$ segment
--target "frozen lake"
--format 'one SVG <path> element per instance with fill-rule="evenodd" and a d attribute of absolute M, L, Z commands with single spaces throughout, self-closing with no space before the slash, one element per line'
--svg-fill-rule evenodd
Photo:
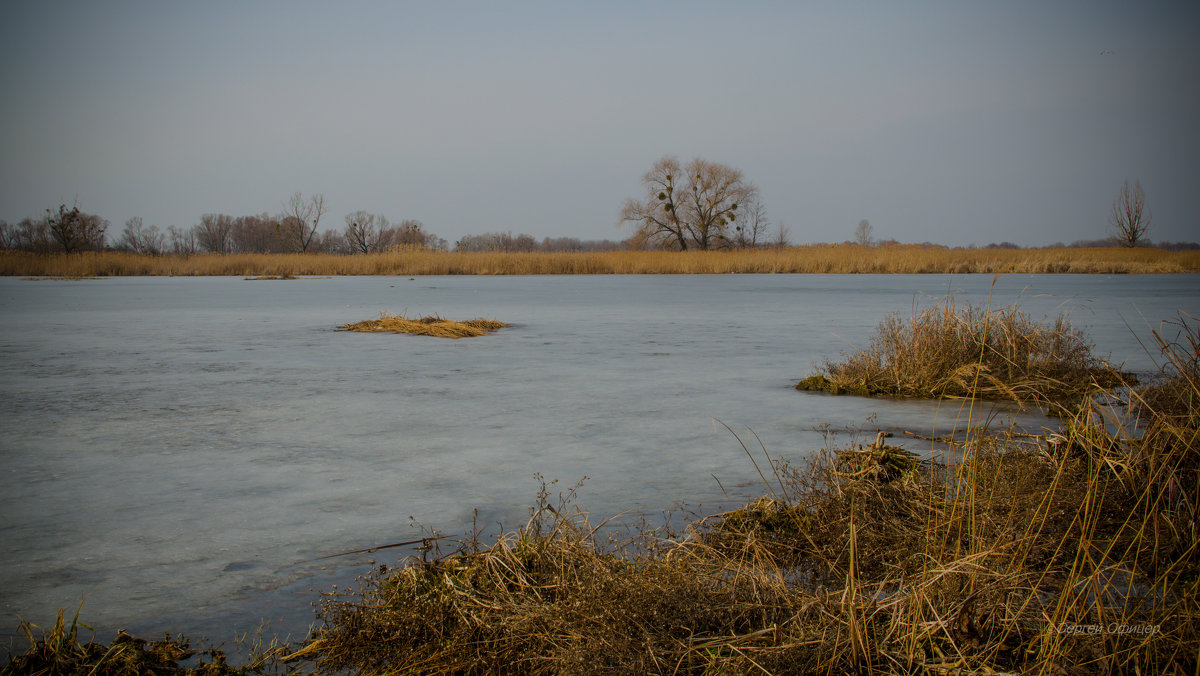
<path fill-rule="evenodd" d="M 153 634 L 169 631 L 224 640 L 269 620 L 268 633 L 304 635 L 317 593 L 367 570 L 368 560 L 393 561 L 412 549 L 313 561 L 315 557 L 419 537 L 408 518 L 455 536 L 469 529 L 473 508 L 491 529 L 523 522 L 538 487 L 535 472 L 567 488 L 586 475 L 579 503 L 601 519 L 631 507 L 653 515 L 681 504 L 720 506 L 762 494 L 756 473 L 734 438 L 712 419 L 755 431 L 772 454 L 797 459 L 823 444 L 818 424 L 837 430 L 891 428 L 948 433 L 960 411 L 957 404 L 862 399 L 796 392 L 793 385 L 823 359 L 866 342 L 878 321 L 953 294 L 959 303 L 987 303 L 992 276 L 725 275 L 719 276 L 365 277 L 250 282 L 239 278 L 122 278 L 70 281 L 0 280 L 0 630 L 11 637 L 20 617 L 44 626 L 60 606 L 71 612 L 83 602 L 82 618 L 107 641 L 118 627 Z M 1135 371 L 1151 371 L 1153 362 L 1138 342 L 1181 311 L 1200 316 L 1200 276 L 1008 275 L 996 281 L 992 305 L 1018 304 L 1037 319 L 1066 311 L 1105 354 Z M 375 317 L 382 311 L 463 319 L 486 316 L 513 324 L 495 335 L 465 340 L 342 332 L 337 325 Z"/>

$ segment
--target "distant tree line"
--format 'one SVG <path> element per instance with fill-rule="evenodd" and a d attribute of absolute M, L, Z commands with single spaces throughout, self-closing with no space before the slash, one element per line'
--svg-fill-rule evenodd
<path fill-rule="evenodd" d="M 528 234 L 513 235 L 510 231 L 465 236 L 455 243 L 454 250 L 464 252 L 586 252 L 624 250 L 629 248 L 628 243 L 609 240 L 582 240 L 570 237 L 551 238 L 547 237 L 540 241 Z"/>
<path fill-rule="evenodd" d="M 988 248 L 1101 248 L 1124 247 L 1129 245 L 1115 237 L 1103 238 L 1105 239 L 1087 240 L 1077 240 L 1070 243 L 1057 242 L 1043 247 L 1023 247 L 1007 242 L 999 244 L 989 244 Z M 1146 240 L 1139 240 L 1138 246 L 1173 251 L 1200 250 L 1200 242 L 1188 242 L 1184 241 L 1172 242 L 1167 241 L 1153 242 Z"/>
<path fill-rule="evenodd" d="M 97 215 L 82 212 L 76 204 L 69 208 L 63 203 L 55 210 L 47 209 L 44 215 L 36 219 L 26 218 L 14 225 L 0 220 L 0 248 L 32 251 L 41 253 L 58 252 L 70 253 L 79 251 L 100 250 L 105 248 L 106 232 L 110 223 Z"/>
<path fill-rule="evenodd" d="M 0 220 L 0 249 L 29 251 L 40 253 L 115 250 L 148 255 L 214 253 L 328 253 L 349 255 L 402 250 L 446 251 L 450 248 L 446 240 L 433 234 L 417 219 L 405 219 L 395 224 L 387 216 L 360 210 L 345 215 L 343 229 L 319 231 L 319 224 L 327 209 L 320 194 L 306 199 L 299 192 L 288 200 L 280 213 L 239 216 L 217 213 L 203 214 L 198 224 L 188 227 L 146 225 L 141 217 L 129 218 L 118 238 L 110 242 L 105 238 L 110 222 L 73 206 L 49 210 L 39 219 L 26 218 L 14 225 Z M 547 252 L 624 250 L 629 243 L 606 240 L 582 240 L 570 237 L 535 239 L 532 235 L 500 232 L 466 236 L 454 244 L 454 251 Z"/>
<path fill-rule="evenodd" d="M 117 248 L 143 253 L 191 254 L 204 252 L 219 253 L 316 253 L 351 254 L 383 252 L 402 248 L 413 249 L 446 250 L 446 241 L 429 232 L 419 220 L 406 219 L 395 225 L 384 214 L 372 214 L 361 210 L 346 215 L 344 229 L 319 231 L 319 221 L 324 212 L 323 200 L 302 202 L 289 211 L 274 215 L 268 213 L 236 217 L 224 214 L 204 214 L 199 224 L 186 229 L 170 226 L 164 237 L 151 225 L 149 236 L 139 236 L 140 219 L 131 219 Z"/>
<path fill-rule="evenodd" d="M 150 255 L 212 253 L 305 253 L 363 254 L 399 250 L 448 251 L 447 241 L 429 232 L 421 221 L 407 218 L 395 224 L 384 215 L 360 210 L 345 215 L 343 229 L 318 231 L 327 209 L 322 194 L 306 197 L 297 192 L 284 203 L 279 213 L 238 216 L 216 213 L 204 214 L 197 225 L 186 227 L 145 225 L 140 217 L 130 218 L 116 241 L 106 241 L 110 222 L 75 205 L 47 209 L 40 218 L 25 218 L 14 225 L 0 220 L 0 249 L 68 253 L 110 249 Z M 674 156 L 664 156 L 643 176 L 644 198 L 626 200 L 621 212 L 621 223 L 632 223 L 636 230 L 626 241 L 585 240 L 569 237 L 536 239 L 532 235 L 495 232 L 465 236 L 455 243 L 452 250 L 464 252 L 580 252 L 626 250 L 671 250 L 741 248 L 788 245 L 788 228 L 779 223 L 776 233 L 768 235 L 770 222 L 756 187 L 735 168 L 697 158 L 683 166 Z M 1140 182 L 1124 183 L 1111 208 L 1109 238 L 1053 244 L 1046 248 L 1141 246 L 1170 250 L 1200 250 L 1199 242 L 1151 242 L 1147 237 L 1151 216 Z M 885 246 L 901 244 L 894 239 L 878 240 L 869 219 L 862 219 L 855 230 L 853 243 L 863 246 Z M 1042 248 L 1021 246 L 1008 241 L 964 248 L 1003 249 Z M 950 248 L 926 242 L 924 246 Z"/>
<path fill-rule="evenodd" d="M 237 216 L 217 213 L 203 214 L 198 223 L 190 227 L 168 226 L 164 231 L 155 225 L 145 225 L 141 217 L 130 218 L 118 238 L 110 243 L 106 239 L 109 222 L 97 216 L 63 205 L 37 219 L 26 218 L 14 225 L 0 220 L 0 248 L 42 253 L 88 251 L 110 249 L 150 255 L 212 253 L 293 253 L 314 252 L 348 254 L 386 251 L 399 248 L 446 250 L 446 240 L 430 233 L 420 221 L 410 218 L 393 225 L 384 215 L 357 211 L 346 216 L 344 230 L 319 231 L 320 220 L 327 212 L 322 195 L 306 198 L 298 193 L 289 198 L 280 213 Z"/>
<path fill-rule="evenodd" d="M 1057 242 L 1046 245 L 1034 245 L 1024 246 L 1008 241 L 990 243 L 983 245 L 973 245 L 951 247 L 923 241 L 920 246 L 933 248 L 974 250 L 979 249 L 1002 249 L 1011 250 L 1034 249 L 1091 248 L 1113 248 L 1127 246 L 1115 238 L 1109 238 L 1090 240 L 1077 240 L 1070 243 Z M 1200 250 L 1200 242 L 1151 242 L 1143 239 L 1138 245 L 1147 248 L 1153 248 L 1171 251 Z M 871 246 L 892 246 L 906 244 L 894 239 L 872 241 Z M 852 243 L 847 240 L 846 244 Z"/>
<path fill-rule="evenodd" d="M 951 247 L 926 241 L 919 243 L 906 243 L 895 239 L 877 240 L 872 239 L 865 245 L 883 247 L 913 244 L 928 248 L 936 248 L 949 250 L 958 249 L 975 250 L 979 249 L 1000 250 L 1085 248 L 1111 248 L 1124 247 L 1128 245 L 1115 237 L 1093 240 L 1077 240 L 1070 243 L 1058 242 L 1046 245 L 1031 245 L 1025 246 L 1009 241 L 995 242 L 982 245 L 975 244 Z M 1148 240 L 1139 240 L 1138 246 L 1145 248 L 1152 248 L 1170 251 L 1200 250 L 1200 242 L 1152 242 Z M 845 244 L 864 244 L 857 236 L 854 240 L 843 242 Z"/>

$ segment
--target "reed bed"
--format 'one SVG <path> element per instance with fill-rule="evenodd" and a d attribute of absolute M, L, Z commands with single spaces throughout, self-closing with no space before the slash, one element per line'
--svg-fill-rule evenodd
<path fill-rule="evenodd" d="M 48 276 L 68 278 L 147 275 L 166 276 L 441 275 L 640 274 L 813 273 L 1177 273 L 1200 272 L 1200 251 L 1172 252 L 1146 248 L 1076 249 L 954 249 L 923 245 L 895 245 L 872 247 L 844 244 L 713 251 L 662 252 L 635 251 L 536 253 L 401 251 L 359 255 L 310 254 L 215 254 L 150 256 L 118 252 L 86 252 L 63 256 L 10 251 L 0 252 L 0 276 Z"/>
<path fill-rule="evenodd" d="M 1042 405 L 1054 412 L 1070 412 L 1092 388 L 1108 389 L 1133 377 L 1122 374 L 1093 352 L 1093 344 L 1062 315 L 1048 323 L 1036 321 L 1014 305 L 1003 308 L 958 307 L 953 298 L 947 298 L 907 318 L 895 313 L 881 322 L 866 348 L 824 362 L 817 374 L 801 381 L 796 389 L 829 391 L 835 394 L 876 395 L 931 398 L 981 396 Z"/>
<path fill-rule="evenodd" d="M 354 332 L 387 332 L 429 336 L 456 339 L 461 338 L 482 336 L 509 325 L 495 320 L 477 318 L 461 322 L 442 318 L 438 316 L 429 316 L 418 318 L 409 318 L 403 315 L 389 315 L 384 313 L 377 319 L 342 325 L 341 329 Z"/>

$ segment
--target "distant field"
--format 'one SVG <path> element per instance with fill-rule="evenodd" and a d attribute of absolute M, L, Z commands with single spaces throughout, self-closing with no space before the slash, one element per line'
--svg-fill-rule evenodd
<path fill-rule="evenodd" d="M 719 251 L 657 252 L 634 251 L 538 253 L 404 251 L 358 255 L 310 254 L 211 254 L 151 256 L 117 252 L 89 252 L 66 255 L 0 251 L 0 275 L 72 277 L 111 276 L 418 275 L 653 274 L 800 273 L 1065 273 L 1134 274 L 1200 272 L 1200 251 L 1174 252 L 1148 248 L 1046 249 L 948 249 L 934 246 L 902 245 L 871 247 L 844 244 Z"/>

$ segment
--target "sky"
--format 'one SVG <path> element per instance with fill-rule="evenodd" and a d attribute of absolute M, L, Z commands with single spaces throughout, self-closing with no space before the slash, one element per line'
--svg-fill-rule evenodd
<path fill-rule="evenodd" d="M 6 3 L 0 28 L 0 218 L 13 223 L 65 202 L 108 219 L 113 240 L 132 216 L 159 227 L 195 225 L 204 213 L 278 213 L 292 193 L 323 194 L 329 209 L 321 228 L 344 228 L 344 215 L 362 209 L 399 221 L 412 217 L 451 243 L 464 235 L 508 231 L 541 237 L 620 240 L 633 232 L 618 222 L 623 200 L 644 195 L 641 178 L 661 156 L 698 157 L 736 167 L 758 187 L 773 227 L 785 225 L 794 244 L 850 240 L 859 221 L 868 218 L 878 238 L 962 246 L 1007 241 L 1029 246 L 1105 237 L 1111 205 L 1125 179 L 1142 183 L 1153 218 L 1149 235 L 1154 241 L 1200 240 L 1200 3 L 1147 1 L 755 2 L 222 2 L 58 1 Z"/>

